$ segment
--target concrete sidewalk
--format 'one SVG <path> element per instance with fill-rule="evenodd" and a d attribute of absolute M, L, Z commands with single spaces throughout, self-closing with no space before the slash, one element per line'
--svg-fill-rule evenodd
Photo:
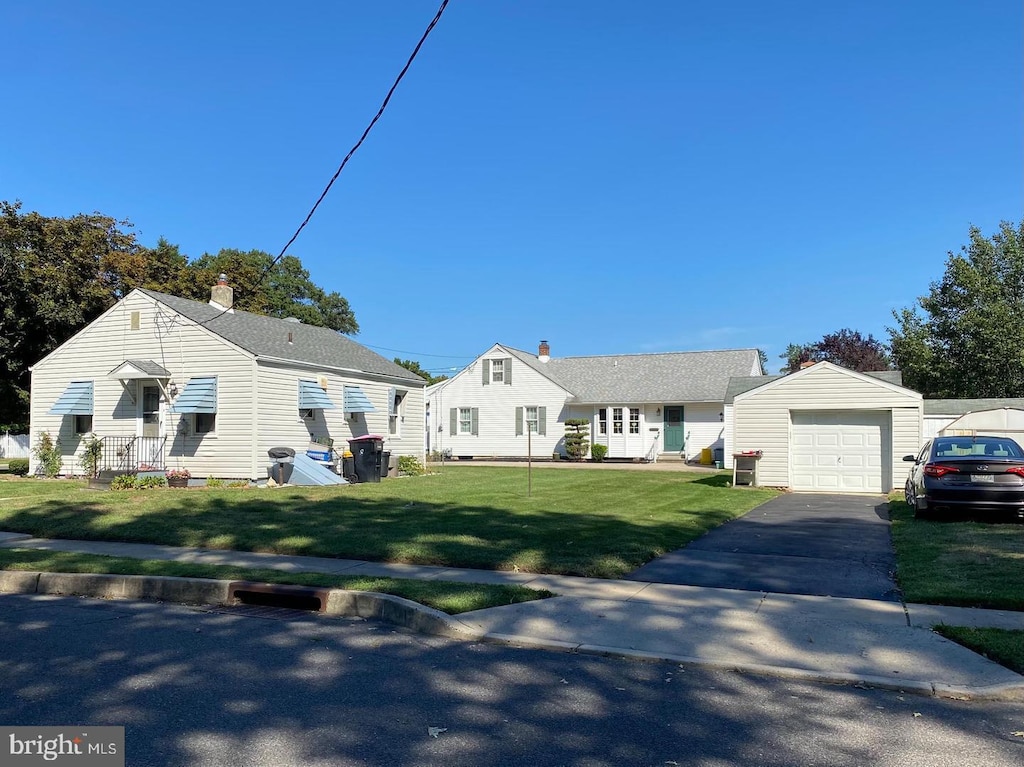
<path fill-rule="evenodd" d="M 525 646 L 649 659 L 832 682 L 864 684 L 953 697 L 1024 697 L 1024 677 L 940 637 L 929 629 L 938 624 L 1024 629 L 1024 613 L 898 603 L 889 601 L 777 594 L 766 592 L 524 573 L 502 572 L 121 543 L 36 539 L 18 534 L 0 533 L 0 547 L 45 549 L 161 560 L 272 569 L 288 572 L 312 572 L 496 584 L 505 583 L 548 589 L 559 595 L 555 598 L 477 611 L 456 616 L 456 620 L 490 640 Z"/>

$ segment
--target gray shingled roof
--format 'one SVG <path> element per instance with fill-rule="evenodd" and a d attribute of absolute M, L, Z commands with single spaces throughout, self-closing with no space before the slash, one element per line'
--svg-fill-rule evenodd
<path fill-rule="evenodd" d="M 627 403 L 701 402 L 720 401 L 730 377 L 748 374 L 758 360 L 756 349 L 554 358 L 543 364 L 535 355 L 502 345 L 515 357 L 552 380 L 573 395 L 572 402 L 594 404 L 617 402 Z"/>
<path fill-rule="evenodd" d="M 737 396 L 784 377 L 782 374 L 769 376 L 753 377 L 747 376 L 731 378 L 728 383 L 724 400 L 725 404 L 732 404 Z M 902 375 L 900 371 L 871 371 L 864 374 L 898 386 L 902 386 Z"/>
<path fill-rule="evenodd" d="M 239 310 L 224 313 L 208 304 L 140 288 L 141 292 L 191 320 L 198 322 L 210 321 L 204 326 L 209 331 L 257 356 L 277 358 L 306 364 L 355 370 L 404 379 L 414 384 L 427 385 L 423 378 L 329 328 L 317 327 L 298 322 L 259 315 Z M 288 333 L 292 334 L 292 343 L 288 343 Z"/>
<path fill-rule="evenodd" d="M 924 399 L 923 406 L 925 415 L 962 415 L 970 412 L 1002 408 L 1011 408 L 1024 409 L 1024 398 L 985 398 L 981 399 Z"/>
<path fill-rule="evenodd" d="M 142 372 L 157 378 L 168 378 L 172 375 L 167 369 L 152 360 L 134 359 L 125 360 L 125 362 L 134 366 Z"/>

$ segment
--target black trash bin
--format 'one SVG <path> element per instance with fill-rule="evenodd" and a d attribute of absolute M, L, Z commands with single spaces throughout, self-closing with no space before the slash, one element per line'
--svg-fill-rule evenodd
<path fill-rule="evenodd" d="M 359 482 L 380 482 L 381 476 L 381 466 L 383 455 L 383 436 L 370 434 L 349 440 L 350 450 L 353 456 L 355 474 Z"/>
<path fill-rule="evenodd" d="M 295 452 L 293 449 L 286 447 L 276 447 L 268 450 L 268 454 L 273 462 L 270 468 L 270 474 L 272 479 L 277 483 L 282 485 L 288 483 L 292 474 Z"/>

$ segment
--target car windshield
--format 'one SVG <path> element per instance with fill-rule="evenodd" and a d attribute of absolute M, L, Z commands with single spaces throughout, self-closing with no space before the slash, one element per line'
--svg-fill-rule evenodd
<path fill-rule="evenodd" d="M 936 439 L 934 445 L 934 457 L 939 458 L 982 457 L 1024 459 L 1024 451 L 1016 442 L 1009 438 L 987 437 L 948 437 Z"/>

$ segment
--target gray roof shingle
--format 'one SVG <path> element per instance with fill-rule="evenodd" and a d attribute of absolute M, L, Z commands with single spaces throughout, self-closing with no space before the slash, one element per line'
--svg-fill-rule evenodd
<path fill-rule="evenodd" d="M 924 415 L 960 415 L 976 411 L 1003 408 L 1009 408 L 1024 409 L 1024 398 L 982 398 L 978 399 L 923 399 Z"/>
<path fill-rule="evenodd" d="M 502 345 L 515 357 L 552 380 L 573 395 L 573 402 L 589 404 L 618 403 L 708 402 L 720 401 L 731 377 L 748 375 L 757 362 L 757 349 L 752 349 L 554 358 L 545 363 L 532 354 Z"/>
<path fill-rule="evenodd" d="M 403 379 L 413 384 L 427 385 L 423 378 L 331 329 L 236 310 L 226 313 L 208 304 L 146 289 L 138 289 L 143 293 L 178 313 L 196 322 L 206 322 L 205 329 L 259 357 L 272 357 L 317 366 L 348 369 Z M 287 341 L 289 332 L 293 342 Z"/>

